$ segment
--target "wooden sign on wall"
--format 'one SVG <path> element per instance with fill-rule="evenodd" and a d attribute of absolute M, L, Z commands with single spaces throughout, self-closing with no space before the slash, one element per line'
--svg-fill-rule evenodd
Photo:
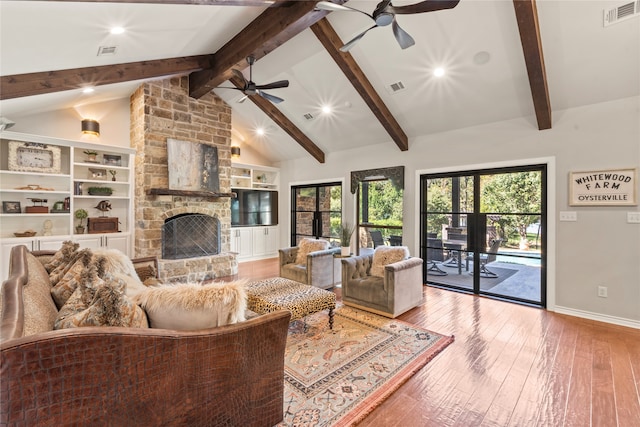
<path fill-rule="evenodd" d="M 571 172 L 569 181 L 570 185 L 570 199 L 569 204 L 573 206 L 632 206 L 637 205 L 637 171 L 634 167 L 627 169 L 620 169 L 593 171 L 577 172 Z"/>

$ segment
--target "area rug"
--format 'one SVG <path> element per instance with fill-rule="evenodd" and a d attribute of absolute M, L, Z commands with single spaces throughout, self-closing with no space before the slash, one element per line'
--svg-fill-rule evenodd
<path fill-rule="evenodd" d="M 387 318 L 338 304 L 335 314 L 334 330 L 329 330 L 326 313 L 321 312 L 291 323 L 285 353 L 285 377 L 284 420 L 279 426 L 303 426 L 307 427 L 332 426 L 350 426 L 360 421 L 408 379 L 451 343 L 453 338 L 422 329 L 401 321 Z"/>

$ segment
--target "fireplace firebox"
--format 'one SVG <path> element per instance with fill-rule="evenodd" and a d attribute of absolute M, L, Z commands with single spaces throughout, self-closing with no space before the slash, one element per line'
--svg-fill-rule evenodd
<path fill-rule="evenodd" d="M 162 230 L 162 259 L 181 259 L 216 255 L 220 253 L 221 240 L 220 231 L 220 221 L 215 217 L 203 214 L 187 213 L 174 216 L 165 220 Z"/>

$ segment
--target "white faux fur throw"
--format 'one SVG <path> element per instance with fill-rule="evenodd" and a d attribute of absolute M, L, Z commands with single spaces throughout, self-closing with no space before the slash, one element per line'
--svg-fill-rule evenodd
<path fill-rule="evenodd" d="M 247 280 L 241 280 L 233 282 L 204 284 L 191 282 L 184 283 L 168 284 L 160 286 L 149 287 L 133 297 L 134 301 L 146 310 L 152 328 L 157 328 L 183 330 L 192 330 L 203 329 L 235 323 L 245 320 L 245 312 L 247 304 L 247 298 L 245 288 Z"/>
<path fill-rule="evenodd" d="M 136 278 L 138 277 L 132 262 L 129 257 L 117 249 L 97 248 L 98 249 L 91 249 L 95 257 L 101 256 L 105 258 L 104 271 L 107 273 L 115 274 L 120 273 Z"/>

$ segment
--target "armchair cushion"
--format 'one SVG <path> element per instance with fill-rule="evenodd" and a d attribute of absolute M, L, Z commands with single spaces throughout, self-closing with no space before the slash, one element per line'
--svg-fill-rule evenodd
<path fill-rule="evenodd" d="M 384 277 L 384 266 L 409 258 L 410 254 L 407 246 L 379 246 L 374 249 L 373 260 L 370 273 L 373 276 Z"/>
<path fill-rule="evenodd" d="M 204 329 L 236 323 L 245 320 L 245 311 L 247 307 L 246 280 L 240 280 L 235 282 L 202 284 L 193 282 L 171 284 L 147 288 L 133 297 L 134 301 L 144 308 L 147 313 L 151 327 L 176 330 L 193 330 Z"/>
<path fill-rule="evenodd" d="M 329 249 L 330 243 L 325 240 L 304 238 L 300 241 L 297 252 L 295 264 L 307 264 L 307 256 L 309 253 Z"/>

